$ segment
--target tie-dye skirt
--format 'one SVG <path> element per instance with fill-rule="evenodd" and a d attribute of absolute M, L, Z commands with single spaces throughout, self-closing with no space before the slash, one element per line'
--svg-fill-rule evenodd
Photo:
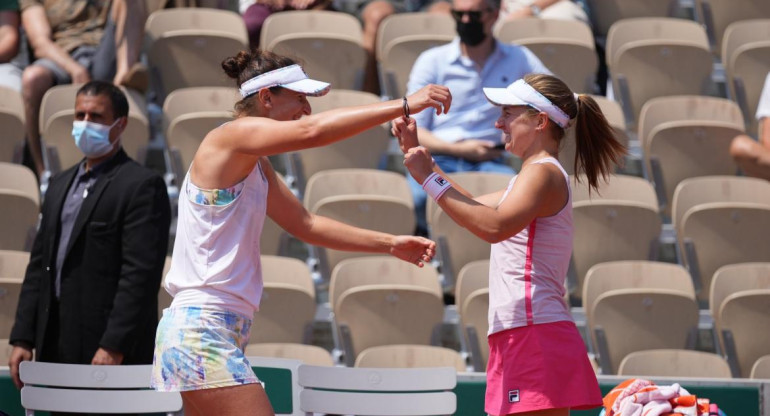
<path fill-rule="evenodd" d="M 243 352 L 248 341 L 252 320 L 238 313 L 210 308 L 192 307 L 176 307 L 165 309 L 158 325 L 153 363 L 152 386 L 159 391 L 183 391 L 233 386 L 259 382 Z"/>

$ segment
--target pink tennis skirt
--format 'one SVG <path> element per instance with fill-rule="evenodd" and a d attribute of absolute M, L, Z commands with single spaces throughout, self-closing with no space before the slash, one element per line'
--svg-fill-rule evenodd
<path fill-rule="evenodd" d="M 490 351 L 487 372 L 487 382 L 485 402 L 485 411 L 491 415 L 504 415 L 541 410 L 561 408 L 586 409 L 602 406 L 602 398 L 595 374 L 589 362 L 584 344 L 574 323 L 569 320 L 543 324 L 539 324 L 511 329 L 495 333 L 488 337 Z"/>

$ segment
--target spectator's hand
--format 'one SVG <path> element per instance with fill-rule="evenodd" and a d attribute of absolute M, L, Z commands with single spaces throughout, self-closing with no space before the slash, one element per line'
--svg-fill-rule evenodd
<path fill-rule="evenodd" d="M 428 150 L 421 146 L 410 148 L 404 155 L 404 164 L 412 176 L 418 183 L 422 184 L 425 180 L 433 171 L 433 160 Z"/>
<path fill-rule="evenodd" d="M 87 69 L 80 64 L 76 64 L 70 72 L 71 79 L 73 84 L 81 84 L 89 82 L 91 80 L 90 75 Z"/>
<path fill-rule="evenodd" d="M 503 151 L 499 149 L 495 149 L 493 143 L 488 141 L 483 140 L 467 139 L 455 143 L 455 153 L 458 157 L 475 162 L 481 162 L 496 159 L 502 156 Z"/>
<path fill-rule="evenodd" d="M 419 141 L 418 139 L 416 122 L 414 118 L 400 117 L 392 121 L 392 129 L 391 131 L 394 137 L 398 139 L 400 148 L 403 153 L 405 153 L 410 149 L 419 146 Z"/>
<path fill-rule="evenodd" d="M 31 361 L 33 357 L 32 350 L 21 346 L 14 346 L 11 353 L 8 364 L 10 368 L 10 374 L 13 382 L 17 389 L 21 389 L 23 385 L 19 375 L 19 366 L 22 361 Z"/>
<path fill-rule="evenodd" d="M 99 348 L 95 354 L 92 360 L 91 365 L 120 365 L 123 360 L 123 354 L 119 352 L 114 351 L 110 351 L 103 348 Z"/>
<path fill-rule="evenodd" d="M 419 90 L 413 94 L 407 97 L 409 108 L 411 113 L 418 113 L 427 108 L 432 107 L 436 109 L 436 114 L 439 115 L 443 112 L 445 115 L 449 111 L 452 99 L 450 91 L 447 87 L 433 84 L 429 84 Z"/>
<path fill-rule="evenodd" d="M 411 236 L 396 236 L 393 241 L 393 244 L 390 250 L 390 254 L 400 259 L 416 265 L 423 268 L 424 263 L 429 261 L 434 257 L 436 244 L 432 241 L 423 237 Z"/>

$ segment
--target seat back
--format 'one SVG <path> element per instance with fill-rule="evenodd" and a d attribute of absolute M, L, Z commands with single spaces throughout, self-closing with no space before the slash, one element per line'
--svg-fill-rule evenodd
<path fill-rule="evenodd" d="M 12 163 L 0 162 L 0 189 L 9 189 L 19 191 L 24 193 L 40 204 L 40 194 L 37 179 L 33 171 L 26 166 Z"/>
<path fill-rule="evenodd" d="M 360 39 L 362 31 L 360 22 L 350 14 L 339 12 L 316 10 L 298 10 L 271 14 L 263 23 L 260 39 L 260 50 L 270 50 L 270 46 L 279 37 L 296 33 L 325 34 L 341 34 Z"/>
<path fill-rule="evenodd" d="M 332 271 L 329 289 L 329 302 L 332 308 L 346 291 L 353 288 L 379 284 L 394 284 L 412 286 L 422 288 L 441 296 L 438 271 L 432 265 L 426 264 L 421 269 L 394 257 L 376 256 L 367 256 L 347 259 L 340 261 Z"/>
<path fill-rule="evenodd" d="M 607 181 L 599 181 L 598 190 L 589 190 L 587 179 L 586 175 L 571 176 L 570 180 L 572 192 L 572 199 L 574 205 L 579 202 L 602 201 L 630 201 L 639 203 L 647 206 L 652 209 L 657 209 L 658 205 L 658 201 L 652 184 L 645 179 L 634 176 L 618 174 L 609 176 Z"/>
<path fill-rule="evenodd" d="M 755 379 L 770 379 L 770 355 L 766 355 L 759 358 L 754 364 L 751 371 L 750 378 Z"/>
<path fill-rule="evenodd" d="M 756 361 L 770 350 L 770 332 L 759 328 L 770 328 L 770 289 L 758 289 L 738 292 L 728 296 L 721 305 L 719 314 L 721 326 L 720 336 L 728 358 L 734 365 L 734 377 L 749 377 L 753 366 Z M 729 340 L 725 338 L 729 330 Z M 730 342 L 734 349 L 725 343 Z"/>
<path fill-rule="evenodd" d="M 454 20 L 446 14 L 423 12 L 414 12 L 410 13 L 399 13 L 393 14 L 383 19 L 378 28 L 376 43 L 376 55 L 381 59 L 385 54 L 386 47 L 398 38 L 405 37 L 431 35 L 453 38 L 452 37 L 456 36 L 456 25 Z"/>
<path fill-rule="evenodd" d="M 763 87 L 766 83 L 766 77 L 770 69 L 770 40 L 766 37 L 754 42 L 749 42 L 738 47 L 729 58 L 726 68 L 731 97 L 741 106 L 746 120 L 747 130 L 752 134 L 758 134 L 758 123 L 756 117 L 756 113 L 759 105 L 760 95 Z M 770 18 L 764 21 L 766 25 L 770 26 Z M 762 32 L 769 33 L 770 29 L 765 28 Z"/>
<path fill-rule="evenodd" d="M 353 362 L 358 353 L 374 346 L 398 344 L 411 344 L 430 345 L 434 328 L 443 321 L 443 300 L 434 291 L 414 286 L 381 284 L 352 288 L 343 293 L 334 306 L 335 321 L 346 344 L 345 333 L 349 333 L 350 345 L 345 345 L 345 355 Z"/>
<path fill-rule="evenodd" d="M 0 162 L 11 162 L 14 158 L 16 147 L 22 143 L 25 135 L 25 124 L 24 107 L 22 97 L 18 91 L 5 87 L 0 86 L 0 123 L 3 127 L 3 139 L 0 143 Z"/>
<path fill-rule="evenodd" d="M 0 277 L 5 278 L 11 278 L 23 280 L 29 262 L 30 256 L 30 252 L 11 250 L 0 250 Z"/>
<path fill-rule="evenodd" d="M 460 269 L 457 276 L 457 280 L 455 286 L 455 304 L 458 310 L 458 314 L 462 315 L 462 308 L 469 295 L 479 289 L 485 288 L 489 288 L 489 269 L 490 259 L 479 260 L 468 263 Z"/>
<path fill-rule="evenodd" d="M 709 293 L 709 308 L 714 324 L 713 323 L 714 330 L 718 335 L 721 331 L 721 323 L 719 320 L 719 311 L 722 304 L 729 295 L 743 291 L 759 289 L 770 289 L 770 262 L 764 263 L 747 263 L 729 264 L 721 267 L 715 272 L 711 281 Z"/>
<path fill-rule="evenodd" d="M 152 365 L 99 366 L 72 364 L 65 364 L 25 361 L 20 364 L 20 376 L 24 386 L 21 391 L 21 404 L 28 411 L 41 411 L 91 413 L 111 413 L 115 412 L 134 413 L 150 413 L 181 414 L 182 402 L 180 394 L 176 392 L 158 392 L 150 388 Z"/>
<path fill-rule="evenodd" d="M 587 0 L 586 3 L 591 11 L 592 25 L 597 34 L 602 36 L 606 36 L 612 25 L 616 22 L 622 19 L 626 19 L 644 17 L 659 17 L 672 16 L 676 13 L 678 6 L 678 2 L 674 0 L 654 0 L 641 2 L 617 0 Z"/>
<path fill-rule="evenodd" d="M 589 326 L 595 345 L 599 346 L 600 358 L 603 364 L 603 370 L 607 369 L 612 374 L 616 374 L 620 363 L 625 356 L 636 351 L 665 348 L 681 349 L 686 347 L 688 336 L 698 323 L 698 306 L 694 298 L 676 290 L 656 289 L 621 289 L 606 292 L 598 297 L 592 306 L 593 325 Z M 605 342 L 597 342 L 596 328 L 602 329 Z M 601 345 L 606 345 L 606 351 Z"/>
<path fill-rule="evenodd" d="M 0 235 L 0 250 L 7 250 L 28 251 L 31 247 L 31 243 L 39 218 L 39 207 L 37 198 L 30 196 L 25 192 L 9 189 L 4 189 L 0 188 L 0 205 L 2 209 L 0 216 L 0 227 L 3 231 Z"/>
<path fill-rule="evenodd" d="M 700 204 L 716 202 L 746 202 L 764 204 L 770 206 L 770 183 L 761 179 L 748 177 L 728 176 L 705 176 L 685 179 L 678 184 L 673 194 L 672 211 L 672 226 L 678 231 L 685 213 L 693 207 Z"/>
<path fill-rule="evenodd" d="M 598 67 L 598 58 L 596 54 L 593 35 L 590 28 L 587 24 L 577 20 L 531 18 L 508 20 L 496 27 L 495 37 L 505 43 L 512 43 L 525 46 L 533 52 L 552 72 L 566 83 L 572 91 L 580 93 L 593 92 L 595 74 Z"/>
<path fill-rule="evenodd" d="M 251 356 L 268 357 L 287 359 L 298 360 L 305 364 L 319 366 L 334 366 L 334 361 L 330 352 L 320 347 L 313 345 L 290 343 L 256 343 L 247 345 L 245 349 L 245 354 L 247 358 Z"/>
<path fill-rule="evenodd" d="M 485 371 L 489 357 L 489 345 L 487 341 L 487 335 L 489 328 L 488 320 L 489 300 L 489 287 L 479 289 L 469 294 L 465 300 L 462 307 L 462 314 L 460 315 L 461 327 L 467 343 L 472 355 L 472 360 L 476 371 Z M 468 328 L 472 328 L 475 335 L 475 339 L 469 335 L 471 334 Z"/>
<path fill-rule="evenodd" d="M 331 169 L 318 172 L 309 179 L 303 197 L 303 204 L 308 210 L 313 210 L 322 199 L 350 195 L 388 196 L 399 200 L 408 205 L 413 205 L 412 196 L 404 176 L 394 172 L 371 169 L 352 169 Z"/>
<path fill-rule="evenodd" d="M 456 411 L 456 395 L 451 391 L 456 385 L 456 370 L 450 367 L 395 369 L 320 367 L 301 365 L 299 369 L 299 383 L 302 388 L 300 395 L 300 407 L 309 414 L 313 413 L 371 415 L 450 415 Z"/>
<path fill-rule="evenodd" d="M 629 354 L 621 361 L 617 375 L 628 376 L 659 377 L 725 378 L 732 378 L 728 363 L 722 356 L 712 353 L 691 350 L 677 349 L 660 349 L 656 350 L 637 351 Z"/>
<path fill-rule="evenodd" d="M 9 338 L 11 330 L 15 321 L 19 297 L 20 296 L 23 280 L 18 278 L 0 277 L 0 338 Z"/>
<path fill-rule="evenodd" d="M 394 98 L 406 96 L 408 82 L 412 67 L 421 53 L 429 49 L 451 42 L 456 34 L 431 33 L 425 34 L 421 33 L 405 36 L 400 36 L 387 43 L 378 58 L 380 81 L 386 96 Z"/>
<path fill-rule="evenodd" d="M 388 345 L 369 348 L 361 352 L 357 357 L 354 367 L 381 368 L 412 368 L 435 367 L 452 367 L 459 372 L 466 372 L 466 365 L 460 353 L 452 349 L 442 347 L 422 345 Z"/>
<path fill-rule="evenodd" d="M 71 134 L 72 130 L 72 123 L 75 117 L 74 107 L 77 90 L 83 85 L 68 84 L 55 86 L 46 91 L 41 104 L 39 126 L 43 142 L 48 146 L 53 146 L 55 152 L 47 167 L 54 173 L 69 168 L 83 159 L 83 154 L 76 146 Z M 121 145 L 130 156 L 136 159 L 141 151 L 149 142 L 149 125 L 146 100 L 141 94 L 135 91 L 119 87 L 125 95 L 129 104 L 128 123 L 121 137 Z"/>
<path fill-rule="evenodd" d="M 696 291 L 700 300 L 707 301 L 712 276 L 723 265 L 747 262 L 770 262 L 770 253 L 765 244 L 766 238 L 770 233 L 770 206 L 750 203 L 708 203 L 695 206 L 685 213 L 678 237 L 688 267 L 696 282 Z"/>
<path fill-rule="evenodd" d="M 732 23 L 744 20 L 753 19 L 760 17 L 765 18 L 770 18 L 770 4 L 763 0 L 697 0 L 698 14 L 706 28 L 715 52 L 717 55 L 721 50 L 721 43 L 727 28 Z"/>

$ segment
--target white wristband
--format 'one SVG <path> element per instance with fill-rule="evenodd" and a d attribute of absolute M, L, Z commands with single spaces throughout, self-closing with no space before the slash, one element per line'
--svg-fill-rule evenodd
<path fill-rule="evenodd" d="M 426 193 L 432 197 L 437 202 L 445 192 L 452 187 L 451 183 L 445 179 L 435 172 L 434 172 L 426 178 L 427 179 L 423 182 L 422 186 Z"/>

